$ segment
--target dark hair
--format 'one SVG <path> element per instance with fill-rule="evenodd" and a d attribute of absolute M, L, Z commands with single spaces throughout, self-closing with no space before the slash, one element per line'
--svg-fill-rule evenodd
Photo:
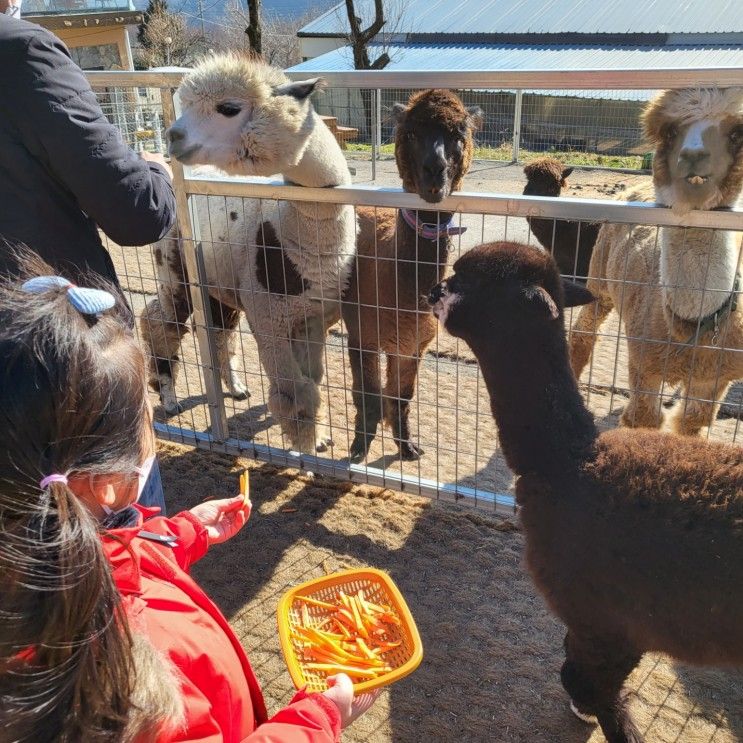
<path fill-rule="evenodd" d="M 21 291 L 19 280 L 0 281 L 0 426 L 2 430 L 0 448 L 0 740 L 65 741 L 120 741 L 129 714 L 134 680 L 132 640 L 100 538 L 100 523 L 64 483 L 53 483 L 43 490 L 38 483 L 45 475 L 77 471 L 96 473 L 132 472 L 141 461 L 144 430 L 148 417 L 143 354 L 126 324 L 127 311 L 123 301 L 99 316 L 82 315 L 69 303 L 66 289 L 53 289 L 36 295 Z M 42 260 L 24 253 L 19 261 L 25 278 L 54 273 Z"/>

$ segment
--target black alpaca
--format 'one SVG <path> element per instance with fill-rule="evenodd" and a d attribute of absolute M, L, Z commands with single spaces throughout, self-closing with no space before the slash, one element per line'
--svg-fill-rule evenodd
<path fill-rule="evenodd" d="M 492 243 L 472 249 L 454 264 L 455 275 L 434 287 L 429 298 L 434 313 L 449 332 L 467 342 L 477 357 L 488 389 L 504 455 L 518 477 L 516 493 L 527 544 L 527 563 L 533 579 L 553 611 L 567 626 L 561 681 L 580 717 L 595 716 L 609 743 L 635 743 L 643 740 L 631 718 L 621 691 L 625 680 L 646 651 L 663 652 L 690 664 L 743 666 L 743 457 L 740 448 L 650 431 L 619 429 L 599 435 L 570 369 L 563 320 L 563 307 L 588 303 L 593 298 L 584 287 L 560 279 L 554 260 L 538 248 L 514 243 Z"/>
<path fill-rule="evenodd" d="M 591 257 L 600 227 L 598 223 L 588 223 L 566 220 L 556 220 L 545 218 L 527 217 L 531 231 L 543 247 L 552 254 L 562 275 L 575 277 L 579 283 L 586 284 Z M 523 191 L 523 195 L 557 197 L 568 187 L 567 178 L 573 171 L 573 167 L 566 167 L 554 158 L 546 157 L 531 162 L 523 168 L 528 181 Z"/>

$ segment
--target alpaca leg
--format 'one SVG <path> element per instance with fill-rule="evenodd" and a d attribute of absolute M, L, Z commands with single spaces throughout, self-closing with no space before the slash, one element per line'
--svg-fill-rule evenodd
<path fill-rule="evenodd" d="M 591 358 L 597 338 L 598 331 L 613 307 L 611 299 L 607 296 L 594 292 L 598 298 L 596 302 L 582 306 L 575 323 L 570 332 L 570 353 L 571 365 L 576 378 L 580 380 L 581 374 Z M 587 288 L 591 289 L 590 280 Z"/>
<path fill-rule="evenodd" d="M 387 355 L 387 381 L 384 392 L 384 418 L 392 430 L 394 439 L 399 449 L 401 460 L 417 460 L 424 452 L 417 444 L 410 440 L 409 419 L 410 402 L 414 393 L 420 360 L 420 355 L 411 356 Z"/>
<path fill-rule="evenodd" d="M 245 400 L 251 395 L 241 377 L 237 353 L 237 331 L 240 320 L 240 311 L 226 305 L 210 296 L 211 315 L 216 332 L 217 355 L 221 373 L 222 379 L 232 397 L 237 400 Z"/>
<path fill-rule="evenodd" d="M 186 322 L 191 313 L 187 287 L 179 284 L 173 292 L 160 285 L 158 292 L 158 297 L 147 304 L 140 317 L 140 329 L 144 345 L 149 357 L 149 382 L 151 387 L 159 393 L 161 404 L 168 417 L 182 412 L 182 407 L 177 399 L 175 388 L 179 362 L 178 352 L 182 338 L 189 331 Z"/>
<path fill-rule="evenodd" d="M 689 384 L 685 385 L 685 394 L 677 401 L 669 418 L 670 430 L 678 434 L 689 436 L 697 436 L 703 428 L 711 426 L 718 414 L 721 402 L 725 397 L 731 382 L 724 379 L 714 380 L 703 380 L 691 379 Z"/>
<path fill-rule="evenodd" d="M 295 332 L 292 340 L 293 350 L 298 364 L 304 375 L 313 379 L 317 384 L 321 384 L 324 376 L 324 356 L 326 332 L 322 317 L 310 318 Z"/>
<path fill-rule="evenodd" d="M 299 367 L 304 375 L 312 379 L 319 386 L 322 382 L 324 375 L 324 360 L 326 329 L 326 324 L 321 315 L 309 318 L 296 333 L 292 342 L 293 350 Z M 333 443 L 326 421 L 318 426 L 316 446 L 316 451 L 324 453 Z M 323 405 L 318 414 L 318 420 L 327 421 Z"/>
<path fill-rule="evenodd" d="M 630 391 L 630 398 L 620 418 L 621 425 L 632 428 L 659 428 L 663 420 L 660 391 L 663 381 L 662 376 L 642 362 L 642 356 L 630 342 L 628 367 Z"/>
<path fill-rule="evenodd" d="M 382 416 L 379 359 L 378 350 L 371 350 L 349 347 L 349 357 L 352 374 L 352 393 L 354 405 L 356 412 L 355 418 L 354 437 L 350 450 L 350 458 L 352 462 L 362 461 L 366 455 L 376 434 L 377 428 Z"/>
<path fill-rule="evenodd" d="M 266 312 L 262 318 L 268 318 L 268 323 L 257 322 L 253 324 L 260 359 L 269 382 L 269 392 L 268 409 L 277 420 L 292 446 L 301 452 L 314 453 L 316 445 L 316 428 L 321 405 L 319 390 L 314 380 L 302 374 L 292 349 L 292 343 L 288 338 L 273 334 L 274 330 L 269 316 Z"/>
<path fill-rule="evenodd" d="M 641 743 L 642 737 L 633 722 L 622 693 L 623 682 L 641 660 L 641 654 L 627 647 L 623 641 L 615 639 L 608 640 L 589 637 L 577 637 L 570 630 L 564 640 L 566 659 L 561 670 L 561 681 L 571 700 L 571 708 L 583 721 L 590 722 L 597 720 L 608 743 Z"/>

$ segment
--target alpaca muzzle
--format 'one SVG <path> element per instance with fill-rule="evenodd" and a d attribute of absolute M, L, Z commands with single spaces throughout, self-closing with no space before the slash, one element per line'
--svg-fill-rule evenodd
<path fill-rule="evenodd" d="M 431 289 L 428 296 L 427 300 L 429 304 L 433 307 L 444 297 L 445 292 L 444 285 L 444 281 Z"/>

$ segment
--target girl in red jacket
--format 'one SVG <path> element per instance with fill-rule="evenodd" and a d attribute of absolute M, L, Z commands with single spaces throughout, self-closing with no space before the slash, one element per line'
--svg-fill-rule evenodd
<path fill-rule="evenodd" d="M 203 503 L 168 520 L 135 505 L 155 452 L 142 352 L 124 322 L 125 308 L 107 291 L 78 288 L 50 272 L 37 258 L 25 259 L 36 278 L 0 287 L 0 411 L 3 431 L 0 464 L 0 740 L 71 743 L 198 741 L 204 743 L 330 742 L 339 740 L 340 730 L 371 705 L 374 695 L 354 699 L 350 678 L 340 675 L 325 694 L 300 694 L 269 720 L 256 677 L 238 640 L 222 613 L 189 576 L 187 569 L 213 545 L 231 538 L 246 522 L 251 512 L 240 497 Z"/>

